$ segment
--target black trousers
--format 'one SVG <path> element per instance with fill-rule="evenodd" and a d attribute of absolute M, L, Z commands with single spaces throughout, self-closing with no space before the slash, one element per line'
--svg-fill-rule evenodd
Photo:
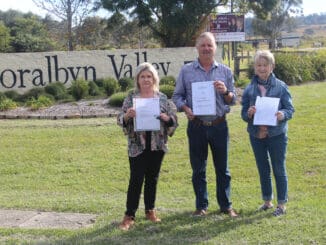
<path fill-rule="evenodd" d="M 136 157 L 129 157 L 130 169 L 130 176 L 127 197 L 126 207 L 127 209 L 125 213 L 126 215 L 135 217 L 135 214 L 138 208 L 143 184 L 145 180 L 144 191 L 144 200 L 145 210 L 149 210 L 154 209 L 155 206 L 156 192 L 159 175 L 160 170 L 164 155 L 164 151 L 154 151 L 146 150 Z"/>

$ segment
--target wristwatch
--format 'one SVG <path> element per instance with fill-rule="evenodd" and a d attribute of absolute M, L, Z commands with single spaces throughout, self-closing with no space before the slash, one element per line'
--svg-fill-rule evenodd
<path fill-rule="evenodd" d="M 226 91 L 223 95 L 226 96 L 232 91 L 227 90 Z"/>

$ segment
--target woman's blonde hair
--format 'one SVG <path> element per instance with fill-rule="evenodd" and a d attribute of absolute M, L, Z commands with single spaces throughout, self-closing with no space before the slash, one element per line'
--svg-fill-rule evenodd
<path fill-rule="evenodd" d="M 268 50 L 258 50 L 255 55 L 254 58 L 254 63 L 255 65 L 258 61 L 258 60 L 262 58 L 266 60 L 268 63 L 269 64 L 274 66 L 275 64 L 275 59 L 273 54 Z"/>
<path fill-rule="evenodd" d="M 156 92 L 160 91 L 159 90 L 159 78 L 157 70 L 155 69 L 153 65 L 147 62 L 143 62 L 145 63 L 141 63 L 136 69 L 135 82 L 135 90 L 138 91 L 140 90 L 139 83 L 138 85 L 138 81 L 140 74 L 144 71 L 148 71 L 152 73 L 154 82 L 153 86 L 153 90 Z"/>

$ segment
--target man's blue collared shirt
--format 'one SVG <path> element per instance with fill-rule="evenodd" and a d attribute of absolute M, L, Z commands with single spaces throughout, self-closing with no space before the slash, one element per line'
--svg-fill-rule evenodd
<path fill-rule="evenodd" d="M 214 81 L 218 80 L 223 81 L 229 91 L 233 92 L 234 96 L 230 105 L 235 104 L 236 98 L 236 92 L 234 86 L 234 80 L 232 72 L 230 68 L 226 66 L 215 61 L 208 72 L 202 67 L 197 59 L 190 63 L 186 64 L 182 67 L 177 80 L 175 90 L 172 99 L 179 111 L 180 111 L 183 105 L 186 105 L 192 109 L 193 109 L 192 102 L 192 83 L 206 81 Z M 223 94 L 218 93 L 215 89 L 216 99 L 216 116 L 200 116 L 200 118 L 205 121 L 213 120 L 217 117 L 221 117 L 230 111 L 230 106 L 225 102 Z"/>

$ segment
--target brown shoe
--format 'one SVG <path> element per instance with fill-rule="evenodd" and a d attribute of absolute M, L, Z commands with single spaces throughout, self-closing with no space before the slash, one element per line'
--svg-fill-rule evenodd
<path fill-rule="evenodd" d="M 203 217 L 207 215 L 207 210 L 203 209 L 198 209 L 200 210 L 195 210 L 197 211 L 193 212 L 192 216 L 197 217 Z"/>
<path fill-rule="evenodd" d="M 222 213 L 228 214 L 231 218 L 235 218 L 239 216 L 238 215 L 234 209 L 232 208 L 230 208 L 226 210 L 221 212 L 224 212 Z"/>
<path fill-rule="evenodd" d="M 157 217 L 156 211 L 154 210 L 146 210 L 145 212 L 146 216 L 146 220 L 147 219 L 151 221 L 156 223 L 157 222 L 161 222 L 161 219 Z"/>
<path fill-rule="evenodd" d="M 135 223 L 134 218 L 134 217 L 126 215 L 125 215 L 122 222 L 120 223 L 119 228 L 122 230 L 126 231 L 130 229 L 134 224 Z"/>

